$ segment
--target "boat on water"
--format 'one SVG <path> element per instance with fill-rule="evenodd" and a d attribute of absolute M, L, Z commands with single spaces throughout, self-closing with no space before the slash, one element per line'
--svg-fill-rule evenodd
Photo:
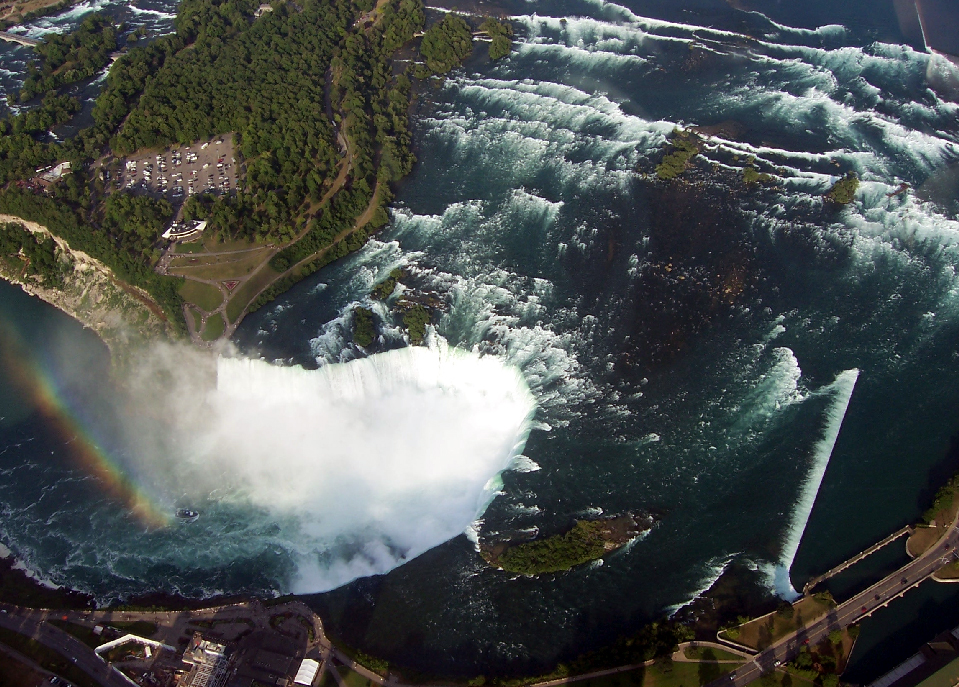
<path fill-rule="evenodd" d="M 176 518 L 182 522 L 191 523 L 196 521 L 199 517 L 199 512 L 195 510 L 186 508 L 182 508 L 175 511 Z"/>

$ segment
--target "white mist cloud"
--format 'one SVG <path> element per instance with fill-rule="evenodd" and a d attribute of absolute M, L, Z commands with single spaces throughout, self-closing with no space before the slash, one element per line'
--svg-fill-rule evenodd
<path fill-rule="evenodd" d="M 164 457 L 139 467 L 140 479 L 169 495 L 215 499 L 269 514 L 284 524 L 284 537 L 299 562 L 293 592 L 325 591 L 363 575 L 383 573 L 463 532 L 487 506 L 496 477 L 522 452 L 536 404 L 520 372 L 497 360 L 456 349 L 415 347 L 396 350 L 312 371 L 235 357 L 220 357 L 216 364 L 216 384 L 212 389 L 202 383 L 202 357 L 176 349 L 154 353 L 154 371 L 143 377 L 156 379 L 155 367 L 163 367 L 168 403 L 161 412 L 174 420 L 175 445 Z M 156 408 L 159 392 L 149 391 L 150 403 Z M 141 446 L 156 439 L 141 437 Z"/>

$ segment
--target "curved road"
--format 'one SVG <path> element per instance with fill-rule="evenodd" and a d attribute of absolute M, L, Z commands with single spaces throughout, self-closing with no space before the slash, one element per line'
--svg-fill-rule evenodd
<path fill-rule="evenodd" d="M 946 563 L 957 559 L 956 547 L 959 543 L 958 516 L 948 533 L 926 552 L 879 582 L 833 609 L 820 619 L 771 645 L 741 667 L 708 684 L 707 687 L 741 687 L 757 679 L 763 674 L 794 658 L 805 644 L 813 646 L 825 639 L 832 630 L 844 628 L 859 621 L 902 594 L 923 582 Z"/>
<path fill-rule="evenodd" d="M 67 658 L 76 666 L 105 687 L 130 687 L 131 683 L 95 654 L 93 650 L 77 639 L 56 627 L 45 622 L 48 613 L 3 605 L 0 611 L 0 627 L 11 630 L 30 637 Z"/>

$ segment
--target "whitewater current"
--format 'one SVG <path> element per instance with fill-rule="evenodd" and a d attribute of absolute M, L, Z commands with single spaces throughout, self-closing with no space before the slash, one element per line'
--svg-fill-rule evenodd
<path fill-rule="evenodd" d="M 959 416 L 959 280 L 959 112 L 953 67 L 903 38 L 894 15 L 862 1 L 832 18 L 828 3 L 810 3 L 808 18 L 734 9 L 725 4 L 578 1 L 507 4 L 517 37 L 511 57 L 491 64 L 481 54 L 418 97 L 414 119 L 417 168 L 399 190 L 390 225 L 359 252 L 320 272 L 247 320 L 234 339 L 246 356 L 327 371 L 409 349 L 396 302 L 408 297 L 437 305 L 427 341 L 517 371 L 530 394 L 528 428 L 474 479 L 471 494 L 495 495 L 474 523 L 460 516 L 424 546 L 368 572 L 381 572 L 311 599 L 343 637 L 378 655 L 437 671 L 534 670 L 603 642 L 649 618 L 682 610 L 727 571 L 746 570 L 763 593 L 788 597 L 808 579 L 917 517 Z M 26 456 L 24 465 L 7 466 L 0 492 L 6 515 L 0 541 L 49 579 L 108 596 L 159 587 L 189 593 L 320 590 L 332 586 L 304 555 L 317 549 L 298 516 L 270 511 L 278 493 L 263 490 L 243 502 L 210 494 L 211 517 L 189 537 L 142 533 L 131 523 L 94 537 L 81 525 L 19 514 L 18 504 L 40 493 L 87 494 L 52 512 L 85 513 L 91 503 L 83 472 L 63 465 L 39 475 Z M 490 569 L 476 554 L 475 540 L 563 531 L 575 518 L 626 512 L 652 512 L 658 523 L 648 535 L 598 564 L 534 580 Z M 675 128 L 700 127 L 702 149 L 684 182 L 657 182 L 655 169 Z M 373 310 L 378 339 L 366 349 L 352 342 L 353 311 L 359 305 Z M 822 198 L 834 182 L 851 171 L 862 181 L 854 203 L 840 208 Z M 399 267 L 405 276 L 387 301 L 373 299 L 372 288 Z M 421 472 L 437 455 L 409 456 L 410 478 L 434 489 Z M 772 177 L 765 184 L 744 184 L 747 164 Z M 125 524 L 113 502 L 97 501 L 96 512 Z M 15 471 L 30 472 L 32 489 L 14 493 Z M 213 540 L 223 543 L 194 560 L 189 557 Z"/>

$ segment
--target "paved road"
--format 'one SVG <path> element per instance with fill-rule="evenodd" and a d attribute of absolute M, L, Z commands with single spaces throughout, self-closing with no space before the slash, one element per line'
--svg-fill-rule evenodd
<path fill-rule="evenodd" d="M 272 616 L 284 613 L 300 615 L 312 622 L 315 638 L 306 651 L 319 650 L 329 643 L 324 634 L 321 622 L 310 609 L 300 602 L 292 602 L 270 607 L 254 601 L 191 611 L 151 612 L 105 611 L 54 611 L 19 608 L 12 605 L 0 604 L 0 626 L 30 637 L 63 655 L 105 687 L 131 687 L 132 683 L 104 661 L 89 647 L 71 635 L 46 622 L 48 618 L 63 619 L 90 627 L 98 623 L 140 620 L 157 623 L 157 639 L 172 646 L 176 645 L 177 638 L 193 630 L 188 627 L 191 620 L 250 620 L 260 628 L 268 628 Z"/>
<path fill-rule="evenodd" d="M 794 658 L 805 644 L 813 646 L 825 639 L 831 630 L 844 628 L 859 621 L 898 596 L 919 585 L 946 563 L 956 559 L 956 548 L 959 543 L 958 518 L 948 533 L 932 548 L 868 589 L 833 609 L 825 616 L 769 647 L 740 668 L 710 683 L 707 687 L 740 687 L 757 679 L 764 673 Z"/>
<path fill-rule="evenodd" d="M 0 626 L 30 637 L 51 649 L 68 658 L 71 662 L 105 687 L 130 687 L 131 683 L 96 655 L 93 650 L 74 637 L 45 621 L 48 616 L 47 612 L 22 609 L 4 605 L 0 614 Z"/>

